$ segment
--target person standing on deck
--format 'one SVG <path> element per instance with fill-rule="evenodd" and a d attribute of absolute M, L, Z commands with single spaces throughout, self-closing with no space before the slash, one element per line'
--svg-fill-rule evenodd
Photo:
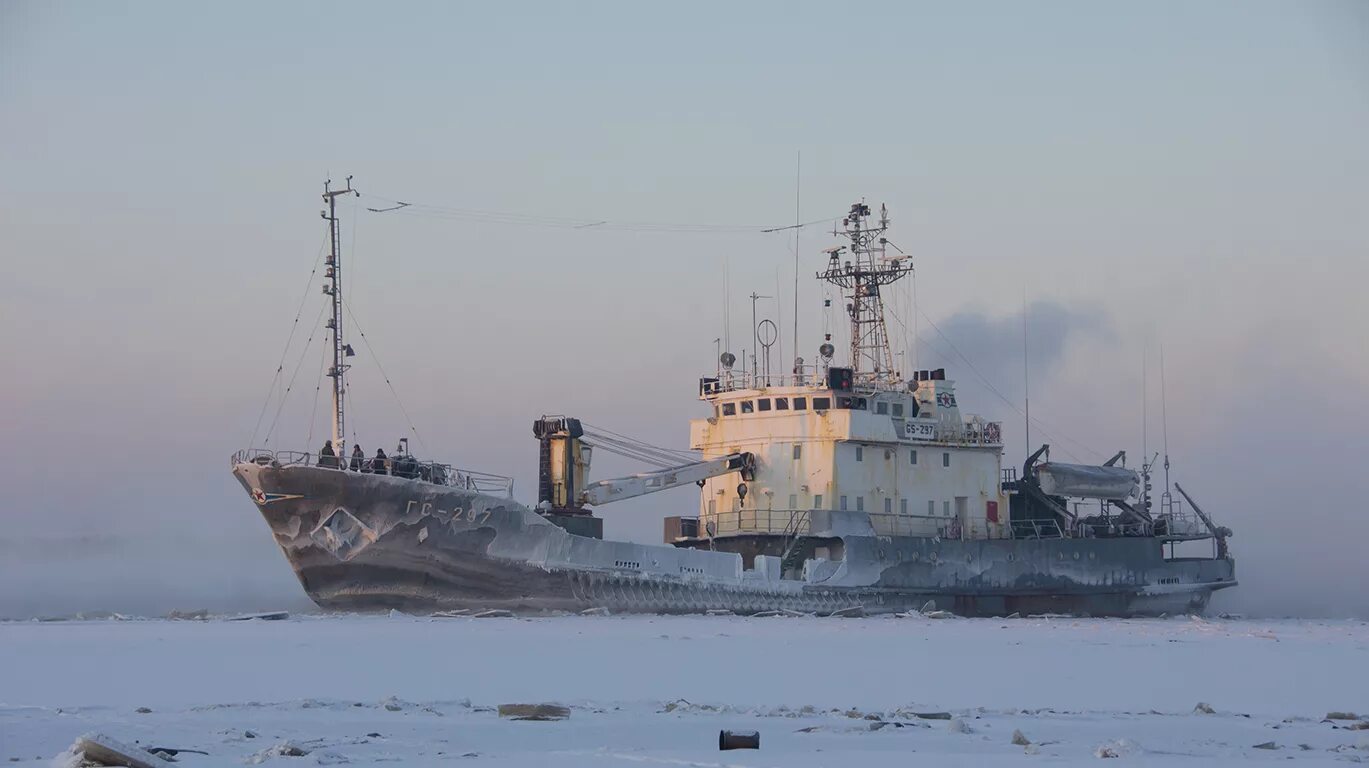
<path fill-rule="evenodd" d="M 350 461 L 350 470 L 359 472 L 362 471 L 365 455 L 359 445 L 354 445 Z"/>
<path fill-rule="evenodd" d="M 339 468 L 338 460 L 333 448 L 331 440 L 326 440 L 324 445 L 319 454 L 318 461 L 318 466 L 325 468 Z"/>

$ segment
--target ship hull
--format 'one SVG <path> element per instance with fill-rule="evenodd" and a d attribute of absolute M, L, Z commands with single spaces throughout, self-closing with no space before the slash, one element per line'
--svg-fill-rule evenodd
<path fill-rule="evenodd" d="M 820 524 L 829 539 L 841 539 L 843 554 L 839 561 L 809 560 L 798 578 L 781 578 L 778 558 L 758 558 L 753 568 L 744 568 L 740 554 L 602 540 L 572 535 L 516 502 L 461 489 L 392 477 L 309 467 L 236 464 L 234 473 L 254 500 L 309 597 L 324 609 L 352 611 L 399 610 L 424 613 L 441 610 L 581 611 L 592 608 L 641 613 L 753 612 L 787 610 L 825 614 L 840 612 L 883 613 L 920 609 L 930 602 L 961 615 L 1056 613 L 1099 616 L 1132 616 L 1203 611 L 1213 591 L 1237 584 L 1231 559 L 1164 559 L 1159 541 L 1145 538 L 970 540 L 875 536 L 865 516 L 824 512 Z"/>

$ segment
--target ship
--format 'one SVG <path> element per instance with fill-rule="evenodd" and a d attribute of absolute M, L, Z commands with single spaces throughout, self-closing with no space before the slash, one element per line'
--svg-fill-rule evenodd
<path fill-rule="evenodd" d="M 324 185 L 329 241 L 323 292 L 332 298 L 327 333 L 332 352 L 332 453 L 247 448 L 232 455 L 232 472 L 252 499 L 308 597 L 324 610 L 478 614 L 567 612 L 867 615 L 937 611 L 969 616 L 1062 614 L 1124 617 L 1203 612 L 1214 592 L 1237 585 L 1228 529 L 1215 522 L 1169 474 L 1168 449 L 1158 511 L 1152 501 L 1153 457 L 1129 468 L 1124 450 L 1098 466 L 1052 460 L 1048 443 L 1031 451 L 1021 466 L 1004 466 L 1003 424 L 961 412 L 954 382 L 943 369 L 900 371 L 892 352 L 882 295 L 913 270 L 911 256 L 889 250 L 887 210 L 858 202 L 832 224 L 836 241 L 816 277 L 840 295 L 849 332 L 841 360 L 831 334 L 824 334 L 811 364 L 798 357 L 786 373 L 769 370 L 773 322 L 754 323 L 750 364 L 726 350 L 697 384 L 702 413 L 689 424 L 690 451 L 671 452 L 562 414 L 533 419 L 539 469 L 535 503 L 515 501 L 511 478 L 412 456 L 404 442 L 389 458 L 348 458 L 345 424 L 350 347 L 345 340 L 337 197 L 356 193 L 349 179 L 341 190 Z M 598 506 L 686 486 L 698 488 L 697 507 L 664 516 L 663 541 L 653 544 L 606 539 Z M 592 480 L 589 468 L 597 450 L 635 456 L 652 466 L 628 477 Z M 680 493 L 652 498 L 679 505 Z"/>

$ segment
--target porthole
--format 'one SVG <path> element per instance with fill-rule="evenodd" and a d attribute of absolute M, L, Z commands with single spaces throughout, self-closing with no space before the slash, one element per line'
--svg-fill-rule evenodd
<path fill-rule="evenodd" d="M 1007 556 L 1007 561 L 1012 562 L 1016 560 L 1016 558 L 1015 553 L 1014 553 L 1009 552 Z"/>
<path fill-rule="evenodd" d="M 1096 553 L 1090 551 L 1089 555 L 1089 559 L 1092 560 L 1096 560 Z"/>
<path fill-rule="evenodd" d="M 1074 552 L 1076 553 L 1073 553 L 1073 559 L 1076 560 L 1076 561 L 1080 559 L 1080 555 L 1078 552 Z"/>

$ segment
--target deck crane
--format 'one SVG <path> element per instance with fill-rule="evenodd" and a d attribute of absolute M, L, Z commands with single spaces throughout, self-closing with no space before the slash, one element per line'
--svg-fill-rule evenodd
<path fill-rule="evenodd" d="M 539 459 L 538 511 L 552 522 L 574 533 L 602 536 L 602 521 L 594 517 L 587 507 L 628 499 L 693 483 L 699 484 L 708 479 L 735 472 L 745 481 L 753 479 L 756 458 L 750 452 L 737 452 L 706 460 L 682 461 L 684 454 L 657 448 L 616 436 L 588 434 L 579 419 L 561 416 L 544 416 L 533 423 L 533 432 L 540 442 Z M 587 480 L 593 450 L 596 446 L 665 466 L 625 477 L 591 482 Z"/>

